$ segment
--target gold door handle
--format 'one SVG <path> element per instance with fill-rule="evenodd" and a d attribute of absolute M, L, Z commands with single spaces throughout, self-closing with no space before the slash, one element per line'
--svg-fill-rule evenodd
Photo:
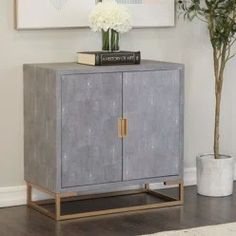
<path fill-rule="evenodd" d="M 128 119 L 126 118 L 119 118 L 118 121 L 118 136 L 119 138 L 123 138 L 127 137 L 128 133 Z"/>
<path fill-rule="evenodd" d="M 118 136 L 119 138 L 123 138 L 123 134 L 122 131 L 123 133 L 122 123 L 123 125 L 123 120 L 124 119 L 120 118 L 118 120 Z"/>
<path fill-rule="evenodd" d="M 123 122 L 122 126 L 123 130 L 122 135 L 123 133 L 123 138 L 127 137 L 128 133 L 128 120 L 129 119 L 125 118 L 122 120 Z"/>

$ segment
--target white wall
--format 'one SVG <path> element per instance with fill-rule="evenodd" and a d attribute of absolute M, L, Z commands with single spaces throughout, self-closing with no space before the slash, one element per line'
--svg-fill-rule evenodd
<path fill-rule="evenodd" d="M 100 35 L 91 32 L 87 29 L 65 30 L 23 31 L 15 31 L 13 27 L 13 1 L 7 0 L 0 0 L 0 187 L 23 185 L 23 91 L 22 68 L 22 63 L 47 62 L 53 62 L 74 61 L 76 57 L 76 52 L 82 50 L 93 50 L 100 49 Z M 187 23 L 180 20 L 177 24 L 177 28 L 154 29 L 136 29 L 126 35 L 122 35 L 121 46 L 122 49 L 136 50 L 141 50 L 143 58 L 180 62 L 186 64 L 185 117 L 185 167 L 195 167 L 195 155 L 201 152 L 212 152 L 213 116 L 213 97 L 214 93 L 213 88 L 214 84 L 212 68 L 211 51 L 205 26 L 200 23 Z M 222 118 L 224 128 L 222 136 L 222 152 L 236 154 L 236 106 L 234 102 L 236 98 L 236 81 L 235 74 L 236 60 L 228 66 L 226 76 L 224 91 L 223 108 L 224 114 Z"/>

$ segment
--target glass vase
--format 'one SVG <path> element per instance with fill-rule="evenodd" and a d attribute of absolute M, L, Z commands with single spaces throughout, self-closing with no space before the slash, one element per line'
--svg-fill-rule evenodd
<path fill-rule="evenodd" d="M 119 49 L 119 33 L 116 31 L 112 29 L 108 29 L 107 31 L 102 31 L 102 50 L 107 51 L 118 51 Z"/>

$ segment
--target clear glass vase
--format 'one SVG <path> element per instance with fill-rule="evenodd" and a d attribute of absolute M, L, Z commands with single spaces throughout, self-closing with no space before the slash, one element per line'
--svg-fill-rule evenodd
<path fill-rule="evenodd" d="M 102 50 L 107 51 L 118 51 L 119 49 L 119 33 L 116 31 L 112 29 L 108 29 L 107 31 L 102 31 Z"/>

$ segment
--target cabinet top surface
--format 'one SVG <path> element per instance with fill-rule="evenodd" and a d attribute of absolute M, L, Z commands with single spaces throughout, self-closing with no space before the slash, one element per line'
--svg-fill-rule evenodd
<path fill-rule="evenodd" d="M 51 70 L 61 74 L 87 73 L 94 73 L 121 72 L 126 72 L 152 70 L 168 70 L 183 69 L 184 65 L 182 64 L 166 62 L 157 61 L 149 60 L 142 60 L 140 65 L 126 65 L 104 66 L 92 66 L 82 65 L 75 62 L 67 63 L 53 63 L 31 64 L 25 64 L 23 69 L 27 69 L 29 67 L 41 68 L 42 69 Z"/>

